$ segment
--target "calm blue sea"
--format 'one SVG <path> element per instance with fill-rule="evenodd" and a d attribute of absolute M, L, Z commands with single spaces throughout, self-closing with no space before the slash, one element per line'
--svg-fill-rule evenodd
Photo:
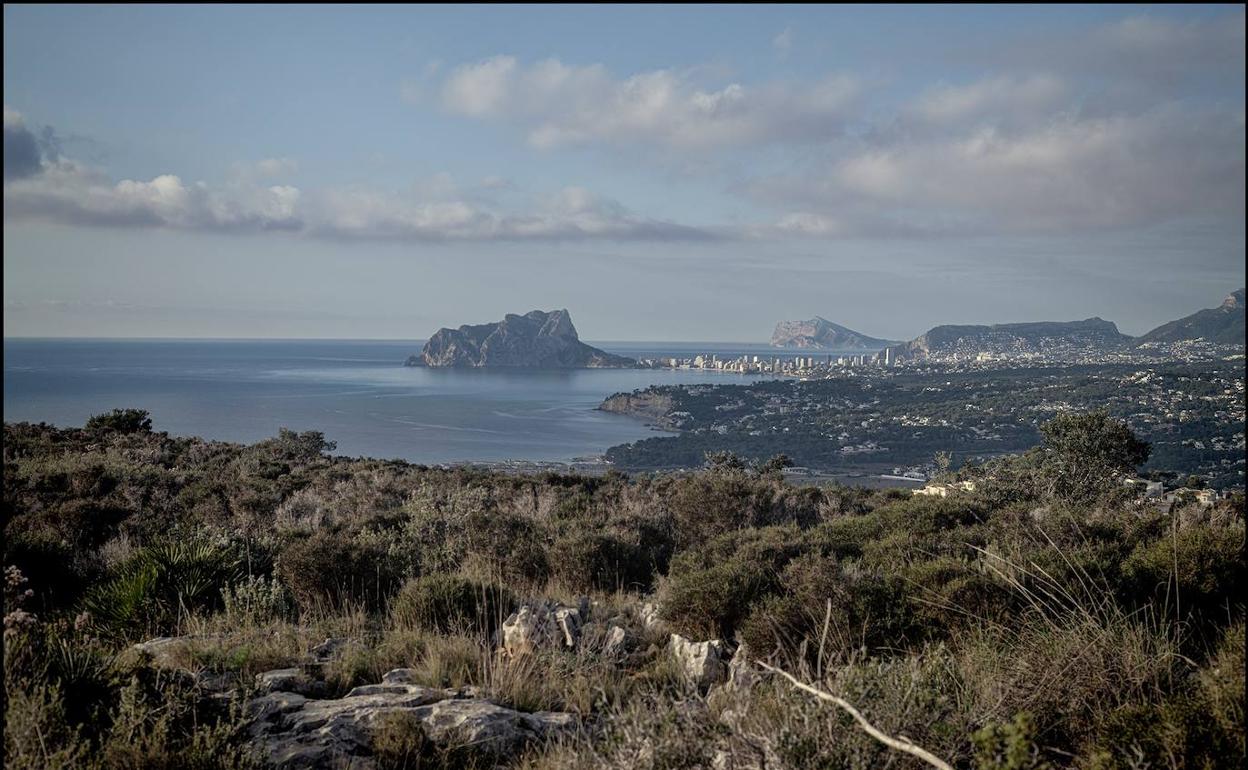
<path fill-rule="evenodd" d="M 639 421 L 594 410 L 607 395 L 657 384 L 750 381 L 759 377 L 692 371 L 634 370 L 515 371 L 431 369 L 401 365 L 408 356 L 419 351 L 424 341 L 5 339 L 4 343 L 3 410 L 4 421 L 43 421 L 62 426 L 80 426 L 90 415 L 122 406 L 148 409 L 158 430 L 222 440 L 249 442 L 275 435 L 279 428 L 321 431 L 338 443 L 337 453 L 429 463 L 518 459 L 563 461 L 598 455 L 611 446 L 656 434 Z M 610 352 L 633 356 L 691 356 L 703 352 L 721 355 L 786 355 L 764 345 L 620 342 L 597 344 Z"/>

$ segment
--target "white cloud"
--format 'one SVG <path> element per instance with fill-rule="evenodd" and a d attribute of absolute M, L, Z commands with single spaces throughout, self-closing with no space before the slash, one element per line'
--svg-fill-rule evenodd
<path fill-rule="evenodd" d="M 42 173 L 7 183 L 4 188 L 4 213 L 6 220 L 30 218 L 85 225 L 138 226 L 235 231 L 280 229 L 291 230 L 301 227 L 298 212 L 300 190 L 287 186 L 236 186 L 215 190 L 202 183 L 186 184 L 176 175 L 164 174 L 147 181 L 125 179 L 112 184 L 100 172 L 65 159 L 44 166 Z"/>
<path fill-rule="evenodd" d="M 800 206 L 800 213 L 781 217 L 776 230 L 811 235 L 905 233 L 1066 233 L 1107 228 L 1137 227 L 1180 218 L 1223 218 L 1238 216 L 1245 204 L 1244 124 L 1242 114 L 1219 111 L 1194 112 L 1171 106 L 1142 114 L 1087 118 L 1061 115 L 1030 128 L 1010 131 L 984 125 L 947 135 L 898 140 L 845 151 L 814 172 L 757 179 L 751 189 L 758 197 L 775 203 Z"/>
<path fill-rule="evenodd" d="M 576 240 L 597 238 L 623 240 L 681 240 L 710 238 L 710 234 L 694 228 L 635 215 L 616 201 L 599 197 L 582 188 L 568 187 L 530 207 L 527 211 L 511 212 L 488 208 L 462 199 L 437 202 L 423 202 L 361 189 L 325 191 L 313 205 L 313 232 L 325 236 L 423 240 Z"/>
<path fill-rule="evenodd" d="M 446 110 L 468 117 L 505 120 L 522 126 L 531 145 L 541 148 L 598 142 L 613 144 L 653 144 L 682 149 L 825 140 L 840 134 L 860 89 L 856 80 L 847 76 L 832 76 L 812 85 L 777 83 L 756 86 L 731 83 L 715 90 L 699 87 L 689 75 L 671 70 L 655 70 L 615 79 L 602 65 L 574 66 L 552 58 L 525 67 L 511 56 L 498 56 L 454 69 L 443 83 L 442 102 Z"/>
<path fill-rule="evenodd" d="M 285 157 L 279 158 L 267 158 L 257 162 L 255 168 L 258 174 L 267 177 L 276 177 L 293 175 L 298 172 L 299 166 L 297 162 L 293 159 Z"/>
<path fill-rule="evenodd" d="M 443 89 L 444 102 L 448 108 L 458 113 L 475 117 L 487 116 L 495 113 L 508 101 L 512 78 L 517 66 L 516 60 L 509 56 L 497 56 L 476 64 L 459 67 L 447 80 Z"/>
<path fill-rule="evenodd" d="M 4 215 L 6 222 L 32 219 L 84 226 L 145 227 L 225 232 L 287 231 L 315 236 L 356 239 L 459 240 L 573 240 L 577 239 L 668 240 L 708 238 L 708 233 L 671 222 L 638 216 L 618 203 L 573 186 L 517 210 L 506 210 L 473 197 L 478 190 L 504 189 L 511 183 L 493 176 L 475 188 L 461 189 L 449 174 L 441 173 L 419 182 L 404 196 L 364 186 L 306 191 L 290 185 L 257 184 L 257 174 L 287 172 L 294 166 L 286 159 L 272 159 L 236 169 L 229 183 L 215 188 L 201 182 L 187 183 L 174 174 L 163 174 L 148 180 L 124 179 L 113 183 L 100 171 L 60 157 L 27 175 L 4 182 Z"/>
<path fill-rule="evenodd" d="M 772 41 L 773 47 L 781 57 L 787 56 L 792 47 L 793 39 L 793 30 L 791 26 L 786 26 L 786 28 L 775 36 Z"/>
<path fill-rule="evenodd" d="M 1012 118 L 1031 119 L 1042 113 L 1049 113 L 1062 104 L 1068 93 L 1065 83 L 1052 75 L 1034 75 L 1025 77 L 997 76 L 958 86 L 943 85 L 930 89 L 919 98 L 912 112 L 924 120 L 940 124 L 972 120 L 985 120 L 1000 121 Z"/>
<path fill-rule="evenodd" d="M 1097 100 L 1141 105 L 1190 94 L 1190 86 L 1220 84 L 1243 91 L 1245 64 L 1245 17 L 1242 9 L 1229 9 L 1207 18 L 1174 19 L 1147 15 L 1138 15 L 1061 34 L 1020 32 L 1007 36 L 990 38 L 976 46 L 966 46 L 961 54 L 972 64 L 996 73 L 1024 74 L 1047 72 L 1097 86 Z"/>

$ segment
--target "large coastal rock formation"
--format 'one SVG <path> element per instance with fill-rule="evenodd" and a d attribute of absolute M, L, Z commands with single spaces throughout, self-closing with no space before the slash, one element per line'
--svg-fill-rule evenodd
<path fill-rule="evenodd" d="M 780 347 L 843 350 L 859 349 L 866 350 L 878 350 L 890 345 L 891 341 L 870 337 L 819 317 L 804 321 L 783 321 L 777 324 L 770 342 L 771 346 Z"/>
<path fill-rule="evenodd" d="M 1061 322 L 1039 322 L 985 325 L 944 325 L 935 327 L 914 340 L 892 348 L 895 355 L 901 358 L 921 358 L 934 355 L 971 355 L 979 353 L 1010 354 L 1042 353 L 1047 355 L 1080 354 L 1093 354 L 1120 348 L 1133 338 L 1121 333 L 1113 322 L 1094 317 L 1083 321 Z"/>
<path fill-rule="evenodd" d="M 561 309 L 548 312 L 535 310 L 523 315 L 508 314 L 501 322 L 461 326 L 457 329 L 442 328 L 429 339 L 419 356 L 408 358 L 408 365 L 440 367 L 592 368 L 603 367 L 629 367 L 637 363 L 632 359 L 610 354 L 581 342 L 567 310 Z"/>
<path fill-rule="evenodd" d="M 597 408 L 602 411 L 625 415 L 651 421 L 659 427 L 670 430 L 677 429 L 679 420 L 672 420 L 672 414 L 676 407 L 675 402 L 669 389 L 653 387 L 629 393 L 616 393 L 606 398 Z"/>
<path fill-rule="evenodd" d="M 1245 290 L 1241 288 L 1228 295 L 1219 307 L 1201 310 L 1191 315 L 1162 325 L 1138 338 L 1138 343 L 1165 343 L 1199 339 L 1218 344 L 1245 344 Z"/>

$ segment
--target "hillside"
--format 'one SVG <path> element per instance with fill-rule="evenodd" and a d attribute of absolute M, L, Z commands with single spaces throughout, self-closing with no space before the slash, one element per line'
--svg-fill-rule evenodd
<path fill-rule="evenodd" d="M 973 355 L 981 353 L 1016 355 L 1032 353 L 1043 353 L 1048 355 L 1075 354 L 1091 354 L 1119 348 L 1130 341 L 1130 337 L 1119 332 L 1114 323 L 1095 317 L 1083 321 L 1061 322 L 1034 322 L 988 325 L 943 325 L 935 327 L 912 341 L 893 347 L 894 354 L 900 357 L 909 358 L 939 355 Z"/>
<path fill-rule="evenodd" d="M 1137 343 L 1170 342 L 1200 339 L 1219 344 L 1245 344 L 1245 290 L 1241 288 L 1227 296 L 1219 307 L 1201 310 L 1188 316 L 1164 324 L 1137 338 Z"/>
<path fill-rule="evenodd" d="M 1120 423 L 1071 413 L 1041 427 L 1047 444 L 1021 455 L 959 470 L 949 498 L 785 483 L 776 462 L 756 465 L 722 453 L 696 474 L 654 477 L 513 476 L 335 456 L 322 434 L 287 432 L 249 446 L 153 433 L 145 413 L 129 411 L 94 418 L 83 428 L 5 424 L 5 767 L 18 768 L 488 768 L 535 770 L 710 768 L 924 768 L 768 668 L 838 694 L 888 735 L 901 735 L 951 767 L 1001 770 L 1237 767 L 1244 763 L 1243 501 L 1177 504 L 1173 512 L 1144 506 L 1116 481 L 1148 452 Z"/>

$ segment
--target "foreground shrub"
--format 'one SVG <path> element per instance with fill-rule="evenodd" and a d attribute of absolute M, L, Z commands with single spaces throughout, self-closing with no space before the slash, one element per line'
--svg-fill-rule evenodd
<path fill-rule="evenodd" d="M 552 548 L 552 574 L 571 587 L 584 591 L 591 589 L 609 590 L 646 590 L 652 582 L 655 566 L 643 549 L 609 533 L 578 531 L 558 539 Z"/>
<path fill-rule="evenodd" d="M 293 603 L 288 591 L 275 577 L 268 577 L 261 575 L 250 575 L 226 586 L 222 592 L 223 608 L 226 615 L 235 623 L 241 625 L 247 624 L 256 625 L 286 618 L 291 612 Z"/>
<path fill-rule="evenodd" d="M 82 767 L 89 755 L 90 745 L 66 718 L 64 695 L 59 687 L 38 683 L 23 687 L 6 687 L 4 730 L 5 767 L 57 770 Z"/>
<path fill-rule="evenodd" d="M 855 563 L 842 564 L 833 559 L 812 553 L 793 559 L 782 571 L 777 581 L 776 592 L 755 604 L 739 629 L 739 638 L 763 656 L 782 651 L 790 658 L 802 657 L 813 663 L 819 653 L 837 661 L 857 649 L 904 648 L 912 633 L 912 620 L 903 584 L 897 578 L 881 576 L 864 571 Z"/>
<path fill-rule="evenodd" d="M 546 580 L 550 573 L 546 534 L 537 523 L 524 516 L 494 511 L 476 511 L 467 516 L 468 557 L 476 572 L 494 579 L 510 582 L 540 583 Z"/>
<path fill-rule="evenodd" d="M 698 639 L 731 638 L 755 601 L 778 591 L 779 572 L 790 561 L 803 551 L 802 533 L 794 527 L 769 527 L 762 529 L 728 532 L 674 558 L 661 605 L 664 619 L 678 632 Z"/>
<path fill-rule="evenodd" d="M 392 565 L 384 548 L 373 542 L 324 531 L 320 531 L 306 538 L 291 543 L 279 554 L 276 566 L 277 576 L 293 595 L 299 607 L 304 611 L 346 607 L 357 602 L 374 609 L 382 606 L 399 584 L 401 574 Z"/>
<path fill-rule="evenodd" d="M 396 626 L 446 632 L 474 632 L 490 635 L 514 608 L 515 600 L 510 591 L 497 585 L 489 585 L 455 575 L 435 574 L 421 577 L 406 583 L 393 599 L 390 606 L 392 619 Z"/>
<path fill-rule="evenodd" d="M 187 614 L 200 610 L 211 610 L 220 606 L 223 589 L 240 576 L 242 566 L 238 555 L 233 549 L 202 540 L 168 542 L 142 548 L 115 570 L 109 579 L 88 593 L 83 606 L 98 625 L 107 632 L 124 636 L 166 630 Z"/>
<path fill-rule="evenodd" d="M 1152 602 L 1177 604 L 1180 612 L 1207 618 L 1225 617 L 1230 604 L 1242 599 L 1246 587 L 1243 562 L 1244 530 L 1242 521 L 1228 526 L 1205 524 L 1180 528 L 1166 536 L 1138 546 L 1122 564 L 1124 600 L 1134 605 L 1142 606 Z"/>
<path fill-rule="evenodd" d="M 142 432 L 150 432 L 152 428 L 152 423 L 149 412 L 139 409 L 115 409 L 110 412 L 91 416 L 84 425 L 85 430 L 95 432 L 112 432 L 124 434 Z"/>

